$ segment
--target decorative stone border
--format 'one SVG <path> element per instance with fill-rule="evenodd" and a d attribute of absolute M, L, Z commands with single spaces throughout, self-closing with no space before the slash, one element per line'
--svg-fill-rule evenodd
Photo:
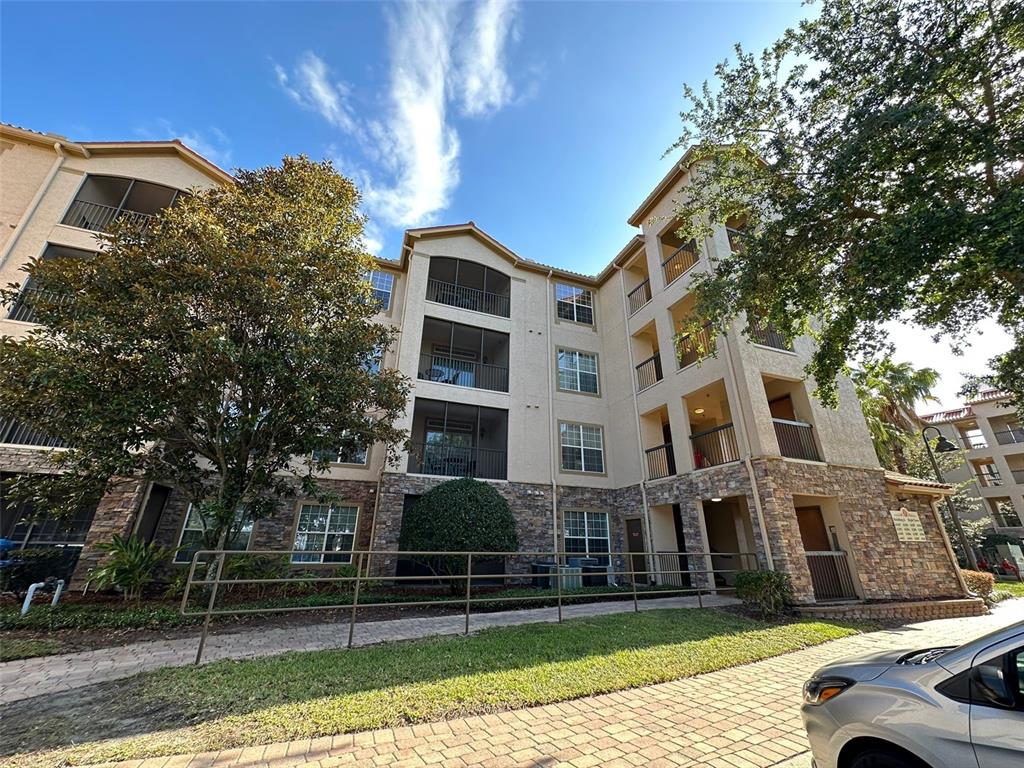
<path fill-rule="evenodd" d="M 987 607 L 981 598 L 879 603 L 858 603 L 839 605 L 801 606 L 795 609 L 800 617 L 874 621 L 894 621 L 910 623 L 931 620 L 986 615 Z"/>

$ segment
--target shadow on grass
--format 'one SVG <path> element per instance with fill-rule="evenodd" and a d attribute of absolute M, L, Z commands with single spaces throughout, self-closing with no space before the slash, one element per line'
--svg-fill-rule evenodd
<path fill-rule="evenodd" d="M 844 634 L 839 625 L 806 621 L 784 626 L 766 624 L 725 611 L 691 609 L 657 610 L 571 619 L 561 624 L 533 624 L 490 629 L 467 637 L 438 637 L 352 649 L 291 653 L 261 659 L 216 662 L 200 667 L 163 669 L 134 678 L 10 704 L 0 708 L 5 734 L 0 754 L 7 755 L 214 723 L 222 718 L 237 718 L 235 742 L 264 743 L 245 725 L 252 718 L 272 736 L 291 738 L 310 735 L 306 722 L 334 723 L 332 733 L 427 719 L 518 707 L 643 685 L 763 658 Z"/>

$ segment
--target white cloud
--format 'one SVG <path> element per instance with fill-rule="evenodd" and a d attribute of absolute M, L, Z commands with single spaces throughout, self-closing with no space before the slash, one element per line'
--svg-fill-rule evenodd
<path fill-rule="evenodd" d="M 157 118 L 153 123 L 136 129 L 136 133 L 142 140 L 164 141 L 176 138 L 207 159 L 226 170 L 230 166 L 232 159 L 231 140 L 218 127 L 212 126 L 202 131 L 195 129 L 183 132 L 177 130 L 167 118 Z"/>
<path fill-rule="evenodd" d="M 342 81 L 332 81 L 330 72 L 325 62 L 312 52 L 306 52 L 301 56 L 295 70 L 290 74 L 275 61 L 274 66 L 278 83 L 284 92 L 303 108 L 317 112 L 329 123 L 347 132 L 355 132 L 356 124 L 348 105 L 349 87 Z"/>
<path fill-rule="evenodd" d="M 515 90 L 506 68 L 508 42 L 517 38 L 518 6 L 516 0 L 487 0 L 477 5 L 454 3 L 405 3 L 386 11 L 389 34 L 389 77 L 385 109 L 378 115 L 358 119 L 349 106 L 350 88 L 334 79 L 325 63 L 313 53 L 306 53 L 291 74 L 275 63 L 278 84 L 297 104 L 320 113 L 325 120 L 354 138 L 364 160 L 373 166 L 368 170 L 349 163 L 337 163 L 361 185 L 369 214 L 391 226 L 408 227 L 428 224 L 447 207 L 459 180 L 459 135 L 451 120 L 453 108 L 466 117 L 489 116 L 514 100 Z"/>

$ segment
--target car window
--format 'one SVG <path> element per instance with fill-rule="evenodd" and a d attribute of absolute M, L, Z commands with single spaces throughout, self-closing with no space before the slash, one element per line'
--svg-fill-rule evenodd
<path fill-rule="evenodd" d="M 1015 650 L 979 664 L 945 681 L 937 687 L 937 691 L 950 698 L 975 705 L 1007 709 L 1015 709 L 1024 711 L 1024 648 Z"/>

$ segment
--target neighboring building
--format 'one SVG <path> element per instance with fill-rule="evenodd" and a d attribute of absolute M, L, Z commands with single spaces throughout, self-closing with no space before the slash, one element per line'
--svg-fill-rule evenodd
<path fill-rule="evenodd" d="M 946 438 L 963 449 L 964 462 L 948 473 L 947 481 L 958 483 L 971 481 L 966 490 L 981 499 L 983 508 L 976 517 L 990 516 L 996 531 L 1024 536 L 1024 434 L 1019 413 L 1009 406 L 1009 395 L 993 389 L 981 391 L 978 398 L 959 408 L 921 416 L 923 421 L 938 428 Z"/>
<path fill-rule="evenodd" d="M 415 385 L 401 426 L 409 430 L 414 450 L 388 466 L 379 445 L 339 455 L 324 479 L 344 500 L 328 508 L 299 497 L 244 531 L 235 546 L 337 552 L 294 556 L 295 562 L 347 562 L 351 549 L 396 550 L 404 511 L 424 492 L 449 477 L 469 475 L 494 483 L 517 515 L 523 551 L 567 550 L 644 570 L 646 579 L 678 583 L 678 567 L 736 569 L 768 563 L 791 574 L 798 600 L 925 598 L 965 594 L 934 504 L 947 488 L 880 469 L 850 381 L 840 380 L 838 410 L 824 409 L 811 395 L 803 372 L 812 350 L 811 339 L 799 338 L 791 346 L 769 327 L 758 327 L 751 342 L 742 335 L 742 318 L 722 336 L 705 330 L 718 355 L 698 364 L 691 340 L 672 341 L 680 320 L 693 304 L 690 283 L 715 255 L 729 251 L 731 231 L 721 229 L 702 252 L 674 237 L 673 198 L 688 173 L 684 156 L 628 220 L 639 231 L 598 276 L 590 277 L 522 258 L 471 223 L 408 230 L 398 260 L 381 260 L 371 279 L 383 306 L 381 319 L 402 331 L 382 363 L 406 373 Z M 93 175 L 128 177 L 178 188 L 227 181 L 223 174 L 177 143 L 103 145 L 62 143 L 65 160 L 54 160 L 55 137 L 4 128 L 3 162 L 38 167 L 19 204 L 4 200 L 3 214 L 20 236 L 0 268 L 4 281 L 24 278 L 17 268 L 49 247 L 90 248 L 91 232 L 71 214 L 81 207 L 106 204 L 84 196 L 100 184 Z M 188 547 L 202 532 L 180 495 L 158 484 L 133 483 L 78 521 L 74 542 L 85 546 L 77 577 L 96 559 L 91 544 L 118 530 Z M 9 430 L 0 449 L 0 467 L 6 472 L 40 470 L 39 450 L 28 433 Z M 902 508 L 921 525 L 901 542 L 890 511 Z M 15 303 L 0 331 L 19 333 L 27 326 Z M 392 555 L 378 554 L 373 569 L 386 574 L 402 568 Z M 29 546 L 47 543 L 22 525 L 21 537 Z M 640 551 L 690 554 L 632 558 Z"/>

